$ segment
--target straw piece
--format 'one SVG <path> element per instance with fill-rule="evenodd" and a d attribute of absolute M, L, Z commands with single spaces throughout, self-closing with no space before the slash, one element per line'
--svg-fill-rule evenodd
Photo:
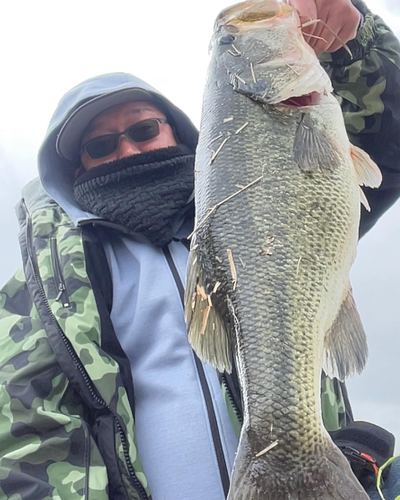
<path fill-rule="evenodd" d="M 227 249 L 228 258 L 232 277 L 233 289 L 235 292 L 237 285 L 237 273 L 235 265 L 233 258 L 232 251 L 229 249 Z"/>
<path fill-rule="evenodd" d="M 278 439 L 268 446 L 263 450 L 256 454 L 255 457 L 258 458 L 263 455 L 265 454 L 277 446 L 279 442 Z"/>

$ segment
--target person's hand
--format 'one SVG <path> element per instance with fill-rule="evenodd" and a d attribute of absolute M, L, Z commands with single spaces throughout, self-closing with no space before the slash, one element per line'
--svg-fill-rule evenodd
<path fill-rule="evenodd" d="M 302 29 L 307 41 L 317 54 L 324 52 L 334 52 L 339 49 L 346 43 L 356 37 L 358 28 L 360 21 L 360 13 L 353 5 L 351 0 L 285 0 L 288 4 L 298 11 L 302 24 L 306 24 L 310 21 L 320 19 L 322 22 L 310 25 Z M 335 37 L 336 34 L 340 38 Z"/>

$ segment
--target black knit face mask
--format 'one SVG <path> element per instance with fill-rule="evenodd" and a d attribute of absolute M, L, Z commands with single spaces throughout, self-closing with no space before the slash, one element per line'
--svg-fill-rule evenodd
<path fill-rule="evenodd" d="M 194 186 L 194 154 L 184 145 L 178 145 L 135 155 L 100 165 L 82 174 L 74 183 L 74 195 L 81 208 L 114 223 L 121 225 L 136 233 L 146 236 L 154 246 L 161 247 L 169 243 L 173 237 L 173 223 L 186 205 Z"/>

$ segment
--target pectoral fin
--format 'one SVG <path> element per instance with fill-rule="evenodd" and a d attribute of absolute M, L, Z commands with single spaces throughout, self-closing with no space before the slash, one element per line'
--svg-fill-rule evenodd
<path fill-rule="evenodd" d="M 353 295 L 350 286 L 348 293 L 332 326 L 326 335 L 325 340 L 325 354 L 323 368 L 327 375 L 332 378 L 335 377 L 342 381 L 347 377 L 361 372 L 365 365 L 368 355 L 368 351 L 366 335 L 354 301 Z"/>
<path fill-rule="evenodd" d="M 295 136 L 294 147 L 294 159 L 302 171 L 307 172 L 314 172 L 320 169 L 326 173 L 330 173 L 340 165 L 340 155 L 337 147 L 335 141 L 328 136 L 325 131 L 320 129 L 315 126 L 309 113 L 304 113 L 300 122 Z"/>
<path fill-rule="evenodd" d="M 201 267 L 197 261 L 196 252 L 192 250 L 189 258 L 185 299 L 185 318 L 188 330 L 188 338 L 191 345 L 198 356 L 201 360 L 210 364 L 221 372 L 232 373 L 231 339 L 224 321 L 217 304 L 222 301 L 218 297 L 219 284 L 206 284 L 203 277 L 203 273 Z"/>

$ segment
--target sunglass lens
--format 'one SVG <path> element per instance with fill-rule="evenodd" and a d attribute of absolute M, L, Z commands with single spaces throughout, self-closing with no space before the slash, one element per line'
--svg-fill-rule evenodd
<path fill-rule="evenodd" d="M 132 141 L 137 142 L 144 142 L 152 139 L 159 135 L 160 130 L 158 121 L 154 119 L 148 119 L 133 125 L 126 130 L 126 134 Z"/>
<path fill-rule="evenodd" d="M 86 144 L 85 148 L 87 152 L 92 159 L 97 159 L 102 157 L 107 156 L 113 152 L 117 147 L 118 136 L 113 135 L 107 136 L 101 136 L 90 141 Z"/>

